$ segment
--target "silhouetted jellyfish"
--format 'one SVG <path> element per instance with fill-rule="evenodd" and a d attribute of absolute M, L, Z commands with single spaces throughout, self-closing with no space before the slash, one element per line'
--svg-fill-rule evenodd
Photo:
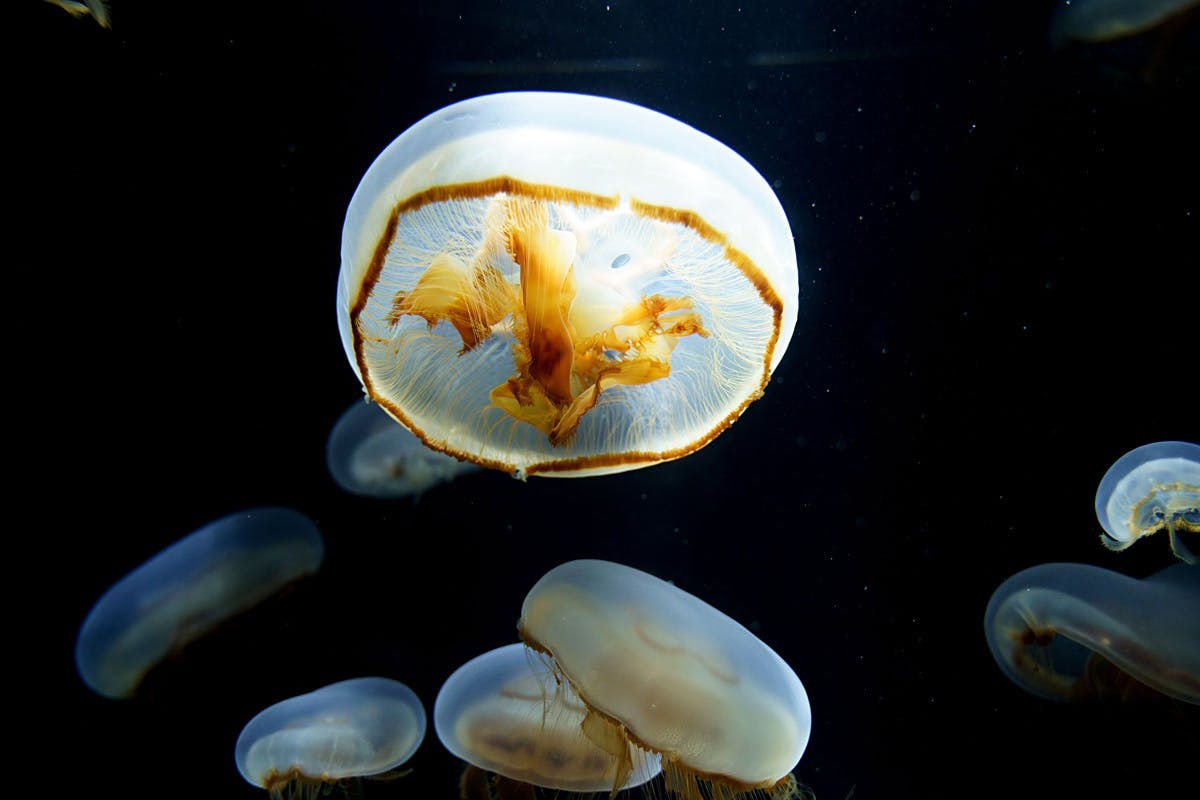
<path fill-rule="evenodd" d="M 740 624 L 703 601 L 666 582 L 638 570 L 608 561 L 578 560 L 555 567 L 537 582 L 525 599 L 518 631 L 528 646 L 551 657 L 554 668 L 582 700 L 587 709 L 582 731 L 621 762 L 615 786 L 621 786 L 637 747 L 660 754 L 666 789 L 686 800 L 731 800 L 741 794 L 762 790 L 774 798 L 789 797 L 800 791 L 791 773 L 806 747 L 812 722 L 809 702 L 801 681 L 782 658 Z"/>
<path fill-rule="evenodd" d="M 1104 531 L 1100 539 L 1109 549 L 1119 551 L 1129 547 L 1140 538 L 1166 529 L 1173 554 L 1189 563 L 1196 563 L 1196 558 L 1178 535 L 1179 531 L 1200 532 L 1200 446 L 1188 442 L 1166 441 L 1141 446 L 1125 454 L 1112 465 L 1100 482 L 1095 503 L 1097 516 Z"/>
<path fill-rule="evenodd" d="M 358 185 L 345 218 L 337 305 L 340 331 L 349 361 L 372 399 L 434 449 L 517 475 L 583 475 L 622 471 L 685 456 L 720 435 L 761 394 L 791 339 L 797 316 L 798 274 L 791 231 L 780 203 L 763 177 L 730 148 L 677 120 L 627 102 L 573 94 L 522 92 L 478 97 L 449 106 L 414 124 L 380 154 Z"/>
<path fill-rule="evenodd" d="M 1070 41 L 1102 42 L 1140 33 L 1163 23 L 1170 18 L 1197 5 L 1198 0 L 1059 0 L 1051 20 L 1051 41 L 1057 45 Z"/>
<path fill-rule="evenodd" d="M 380 677 L 363 677 L 338 682 L 269 706 L 248 722 L 237 739 L 234 755 L 239 772 L 250 784 L 268 789 L 272 798 L 315 798 L 326 793 L 333 785 L 361 777 L 395 777 L 397 769 L 407 761 L 423 741 L 426 725 L 425 711 L 417 695 L 402 682 Z"/>
<path fill-rule="evenodd" d="M 434 723 L 439 739 L 448 750 L 469 764 L 462 780 L 463 798 L 509 797 L 533 794 L 524 788 L 502 781 L 506 778 L 524 784 L 585 794 L 613 789 L 621 762 L 585 736 L 582 729 L 588 711 L 569 685 L 558 680 L 551 666 L 520 642 L 487 652 L 461 666 L 444 682 L 434 706 Z M 660 772 L 659 756 L 638 751 L 632 768 L 616 788 L 629 788 L 644 783 Z M 500 777 L 491 781 L 478 770 L 494 773 Z"/>
<path fill-rule="evenodd" d="M 297 510 L 267 507 L 233 513 L 204 526 L 155 555 L 106 591 L 92 608 L 79 631 L 75 651 L 77 669 L 84 682 L 97 693 L 114 699 L 132 696 L 148 670 L 165 657 L 223 621 L 251 607 L 294 580 L 316 571 L 323 560 L 324 544 L 316 525 Z"/>
<path fill-rule="evenodd" d="M 1005 674 L 1014 682 L 1035 695 L 1058 700 L 1087 699 L 1106 692 L 1115 683 L 1120 694 L 1134 693 L 1128 680 L 1115 680 L 1110 665 L 1128 678 L 1165 695 L 1192 704 L 1200 704 L 1200 567 L 1177 563 L 1141 581 L 1095 566 L 1067 563 L 1048 563 L 1024 570 L 1007 579 L 991 597 L 983 620 L 990 651 Z"/>
<path fill-rule="evenodd" d="M 428 448 L 407 429 L 374 404 L 360 400 L 351 404 L 333 427 L 327 442 L 326 455 L 327 466 L 335 482 L 345 491 L 362 496 L 390 499 L 418 496 L 435 485 L 452 480 L 459 475 L 479 470 L 479 466 Z"/>

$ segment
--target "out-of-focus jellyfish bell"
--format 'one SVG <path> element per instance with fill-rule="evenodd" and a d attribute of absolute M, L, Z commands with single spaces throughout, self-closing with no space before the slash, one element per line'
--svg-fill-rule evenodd
<path fill-rule="evenodd" d="M 622 763 L 583 734 L 587 709 L 568 684 L 559 682 L 549 664 L 520 643 L 494 649 L 464 664 L 447 679 L 439 693 L 434 708 L 435 730 L 445 747 L 470 765 L 463 777 L 464 797 L 493 794 L 471 790 L 472 783 L 483 779 L 470 769 L 484 770 L 525 784 L 580 793 L 592 793 L 641 785 L 660 772 L 659 756 L 639 751 L 627 775 L 617 776 Z"/>
<path fill-rule="evenodd" d="M 686 800 L 710 797 L 733 798 L 737 793 L 764 790 L 774 797 L 790 796 L 799 790 L 791 774 L 810 738 L 811 714 L 807 695 L 795 672 L 775 652 L 737 622 L 701 600 L 664 581 L 632 568 L 606 561 L 580 560 L 560 565 L 543 576 L 526 596 L 519 625 L 521 637 L 531 648 L 551 656 L 555 668 L 579 696 L 588 710 L 582 729 L 597 744 L 620 757 L 628 770 L 634 748 L 660 753 L 666 789 Z"/>
<path fill-rule="evenodd" d="M 389 499 L 417 496 L 437 484 L 449 481 L 462 474 L 478 470 L 477 465 L 457 459 L 427 447 L 408 430 L 373 403 L 359 401 L 353 403 L 340 417 L 329 435 L 326 451 L 327 466 L 335 482 L 345 491 L 362 496 Z"/>
<path fill-rule="evenodd" d="M 259 508 L 227 515 L 197 530 L 154 556 L 106 591 L 90 611 L 79 631 L 75 651 L 76 666 L 84 682 L 97 693 L 114 699 L 132 696 L 146 673 L 163 658 L 226 619 L 252 607 L 287 584 L 319 569 L 325 546 L 316 525 L 300 512 L 285 508 Z"/>
<path fill-rule="evenodd" d="M 333 784 L 349 779 L 390 774 L 407 761 L 423 741 L 426 725 L 425 711 L 418 697 L 404 683 L 381 677 L 363 677 L 331 684 L 309 693 L 289 698 L 266 708 L 247 723 L 236 741 L 235 758 L 239 772 L 250 784 L 268 789 L 273 798 L 316 797 Z"/>
<path fill-rule="evenodd" d="M 1140 33 L 1163 23 L 1168 19 L 1197 5 L 1198 0 L 1058 0 L 1051 21 L 1050 37 L 1053 44 L 1060 45 L 1069 41 L 1102 42 Z"/>
<path fill-rule="evenodd" d="M 1035 695 L 1058 700 L 1081 700 L 1101 695 L 1115 683 L 1121 695 L 1132 695 L 1137 683 L 1187 703 L 1200 704 L 1200 567 L 1177 563 L 1141 581 L 1091 565 L 1052 563 L 1032 567 L 1010 577 L 992 595 L 985 614 L 984 629 L 991 652 L 1004 673 L 1015 683 Z M 1109 665 L 1121 672 L 1114 677 Z"/>
<path fill-rule="evenodd" d="M 730 148 L 677 120 L 623 101 L 572 94 L 521 92 L 478 97 L 446 107 L 414 124 L 380 154 L 358 185 L 345 218 L 337 306 L 340 332 L 348 359 L 371 397 L 434 449 L 514 474 L 585 475 L 627 470 L 688 455 L 724 431 L 760 395 L 790 341 L 797 318 L 798 274 L 791 232 L 781 204 L 760 174 Z"/>
<path fill-rule="evenodd" d="M 1124 550 L 1140 538 L 1164 529 L 1168 532 L 1171 549 L 1180 559 L 1195 564 L 1196 558 L 1178 535 L 1180 531 L 1200 532 L 1200 445 L 1177 441 L 1166 441 L 1141 446 L 1125 454 L 1112 465 L 1100 482 L 1095 503 L 1097 516 L 1104 531 L 1100 539 L 1111 550 Z"/>

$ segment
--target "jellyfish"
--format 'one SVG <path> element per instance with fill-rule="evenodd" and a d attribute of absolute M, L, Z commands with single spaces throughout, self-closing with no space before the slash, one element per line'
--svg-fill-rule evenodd
<path fill-rule="evenodd" d="M 763 391 L 791 339 L 797 316 L 798 274 L 791 229 L 780 203 L 761 174 L 730 148 L 677 120 L 627 102 L 574 94 L 519 92 L 478 97 L 448 106 L 410 126 L 379 155 L 363 177 L 346 212 L 337 300 L 339 328 L 347 358 L 370 397 L 433 449 L 523 478 L 531 474 L 577 476 L 624 471 L 682 457 L 707 444 L 731 425 Z"/>
<path fill-rule="evenodd" d="M 805 689 L 793 670 L 778 654 L 738 623 L 700 599 L 660 579 L 630 567 L 599 560 L 577 560 L 560 565 L 543 576 L 526 596 L 518 629 L 529 648 L 549 656 L 555 670 L 587 707 L 582 732 L 621 762 L 612 790 L 620 788 L 638 749 L 660 754 L 666 789 L 686 800 L 708 797 L 727 800 L 762 789 L 775 799 L 800 793 L 792 773 L 810 738 L 811 712 Z"/>
<path fill-rule="evenodd" d="M 373 403 L 359 401 L 351 404 L 337 421 L 329 436 L 326 451 L 327 466 L 335 482 L 345 491 L 362 496 L 389 499 L 417 496 L 438 484 L 479 469 L 477 465 L 457 459 L 429 448 Z"/>
<path fill-rule="evenodd" d="M 287 797 L 318 797 L 336 784 L 363 777 L 393 776 L 423 742 L 426 724 L 425 710 L 416 694 L 402 682 L 382 677 L 362 677 L 339 682 L 273 704 L 249 720 L 236 741 L 235 758 L 239 772 L 248 783 L 267 789 L 275 800 Z"/>
<path fill-rule="evenodd" d="M 73 17 L 91 16 L 101 28 L 111 28 L 111 23 L 107 0 L 45 0 L 51 4 L 65 11 Z"/>
<path fill-rule="evenodd" d="M 1167 530 L 1172 552 L 1182 560 L 1195 565 L 1196 558 L 1178 535 L 1180 531 L 1200 532 L 1200 445 L 1178 441 L 1164 441 L 1138 447 L 1119 458 L 1102 477 L 1096 496 L 1095 505 L 1097 516 L 1104 531 L 1100 539 L 1109 549 L 1119 551 L 1126 549 L 1139 539 L 1163 529 Z"/>
<path fill-rule="evenodd" d="M 1057 45 L 1070 40 L 1093 42 L 1100 42 L 1140 33 L 1150 29 L 1197 5 L 1198 0 L 1060 0 L 1051 19 L 1051 41 Z"/>
<path fill-rule="evenodd" d="M 994 658 L 1009 679 L 1034 695 L 1057 700 L 1092 699 L 1114 682 L 1111 674 L 1100 681 L 1110 664 L 1122 675 L 1161 694 L 1192 704 L 1200 704 L 1200 567 L 1177 563 L 1141 581 L 1099 567 L 1069 563 L 1048 563 L 1024 570 L 1007 579 L 991 596 L 984 618 L 985 635 Z M 1129 694 L 1137 687 L 1126 680 L 1122 692 Z"/>
<path fill-rule="evenodd" d="M 619 759 L 587 738 L 582 730 L 588 710 L 569 685 L 559 682 L 551 666 L 518 642 L 489 651 L 460 666 L 443 684 L 434 705 L 434 723 L 439 739 L 448 750 L 469 764 L 463 777 L 464 797 L 502 795 L 516 792 L 471 791 L 470 785 L 486 779 L 475 773 L 479 769 L 520 783 L 585 794 L 641 785 L 661 771 L 658 755 L 642 752 L 633 754 L 636 760 L 618 784 Z"/>
<path fill-rule="evenodd" d="M 238 512 L 211 522 L 152 557 L 105 592 L 89 612 L 78 633 L 75 650 L 76 667 L 83 681 L 96 692 L 112 699 L 132 697 L 147 672 L 162 659 L 226 619 L 248 609 L 291 582 L 320 568 L 325 546 L 316 525 L 300 512 L 286 508 L 268 507 Z"/>

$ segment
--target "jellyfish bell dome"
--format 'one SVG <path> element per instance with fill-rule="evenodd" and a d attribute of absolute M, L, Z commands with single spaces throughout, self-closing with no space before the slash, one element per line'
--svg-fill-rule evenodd
<path fill-rule="evenodd" d="M 517 643 L 487 651 L 458 668 L 445 682 L 436 699 L 433 716 L 436 732 L 443 746 L 470 765 L 524 783 L 568 792 L 593 793 L 612 790 L 615 781 L 622 790 L 645 784 L 662 770 L 658 753 L 637 752 L 627 774 L 617 776 L 622 765 L 616 757 L 588 739 L 583 730 L 588 711 L 569 686 L 560 681 L 547 663 L 533 655 L 524 644 Z"/>
<path fill-rule="evenodd" d="M 315 792 L 291 791 L 295 786 L 323 784 L 354 777 L 376 776 L 393 771 L 409 759 L 424 739 L 427 718 L 420 700 L 406 684 L 385 677 L 360 677 L 335 683 L 274 703 L 252 718 L 240 732 L 234 749 L 237 768 L 247 783 L 273 790 L 273 796 L 317 796 Z"/>
<path fill-rule="evenodd" d="M 667 790 L 688 800 L 711 796 L 732 799 L 761 790 L 774 798 L 793 796 L 795 784 L 791 774 L 807 746 L 812 718 L 807 692 L 793 669 L 773 650 L 743 626 L 694 595 L 645 572 L 608 561 L 587 559 L 565 562 L 546 573 L 527 594 L 518 627 L 524 643 L 549 656 L 564 679 L 600 720 L 614 721 L 613 737 L 661 754 Z M 707 780 L 710 789 L 702 792 L 695 788 L 697 779 Z"/>
<path fill-rule="evenodd" d="M 1095 505 L 1097 517 L 1104 531 L 1100 540 L 1111 550 L 1125 550 L 1139 539 L 1161 530 L 1167 530 L 1172 550 L 1180 559 L 1195 564 L 1196 557 L 1178 535 L 1181 531 L 1200 532 L 1200 445 L 1182 441 L 1163 441 L 1140 446 L 1126 453 L 1113 464 L 1102 478 L 1097 491 Z"/>
<path fill-rule="evenodd" d="M 762 176 L 732 149 L 678 120 L 630 103 L 599 97 L 561 93 L 517 92 L 478 97 L 443 108 L 409 127 L 380 154 L 363 177 L 346 212 L 337 298 L 339 329 L 347 357 L 370 397 L 430 446 L 457 457 L 514 474 L 583 475 L 622 471 L 681 457 L 702 447 L 729 426 L 763 390 L 790 341 L 797 320 L 798 272 L 791 231 L 780 202 Z"/>

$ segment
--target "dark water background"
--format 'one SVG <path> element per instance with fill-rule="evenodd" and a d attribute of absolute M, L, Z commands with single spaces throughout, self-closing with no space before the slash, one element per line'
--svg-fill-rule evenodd
<path fill-rule="evenodd" d="M 1083 561 L 1142 577 L 1172 562 L 1165 540 L 1149 540 L 1120 555 L 1103 550 L 1091 505 L 1100 476 L 1127 449 L 1159 439 L 1200 440 L 1197 408 L 1200 37 L 1196 18 L 1125 41 L 1051 51 L 1046 36 L 1051 2 L 543 3 L 113 3 L 111 31 L 36 1 L 8 6 L 10 176 L 9 388 L 16 515 L 10 524 L 11 660 L 23 676 L 12 701 L 46 697 L 45 711 L 17 713 L 35 769 L 11 789 L 71 794 L 115 787 L 126 797 L 261 798 L 235 771 L 232 746 L 242 725 L 265 705 L 338 679 L 376 673 L 408 682 L 431 710 L 440 682 L 465 659 L 512 640 L 523 594 L 550 567 L 577 556 L 615 559 L 672 580 L 748 625 L 795 668 L 811 696 L 815 729 L 797 773 L 824 800 L 853 797 L 1188 797 L 1200 735 L 1194 707 L 1068 706 L 1039 700 L 1007 682 L 988 654 L 980 622 L 991 591 L 1014 571 L 1045 561 Z M 478 475 L 430 491 L 417 503 L 372 501 L 340 493 L 323 466 L 326 433 L 359 391 L 336 334 L 334 299 L 344 207 L 373 156 L 413 121 L 457 99 L 523 88 L 617 96 L 668 113 L 730 144 L 773 183 L 795 230 L 802 298 L 796 336 L 765 394 L 729 432 L 686 460 L 615 476 L 574 481 Z M 76 677 L 71 654 L 78 625 L 105 588 L 161 548 L 218 515 L 266 503 L 294 506 L 318 521 L 328 546 L 320 576 L 197 643 L 155 674 L 143 698 L 119 703 L 93 696 Z M 405 780 L 366 786 L 366 798 L 454 799 L 458 765 L 430 731 Z"/>

